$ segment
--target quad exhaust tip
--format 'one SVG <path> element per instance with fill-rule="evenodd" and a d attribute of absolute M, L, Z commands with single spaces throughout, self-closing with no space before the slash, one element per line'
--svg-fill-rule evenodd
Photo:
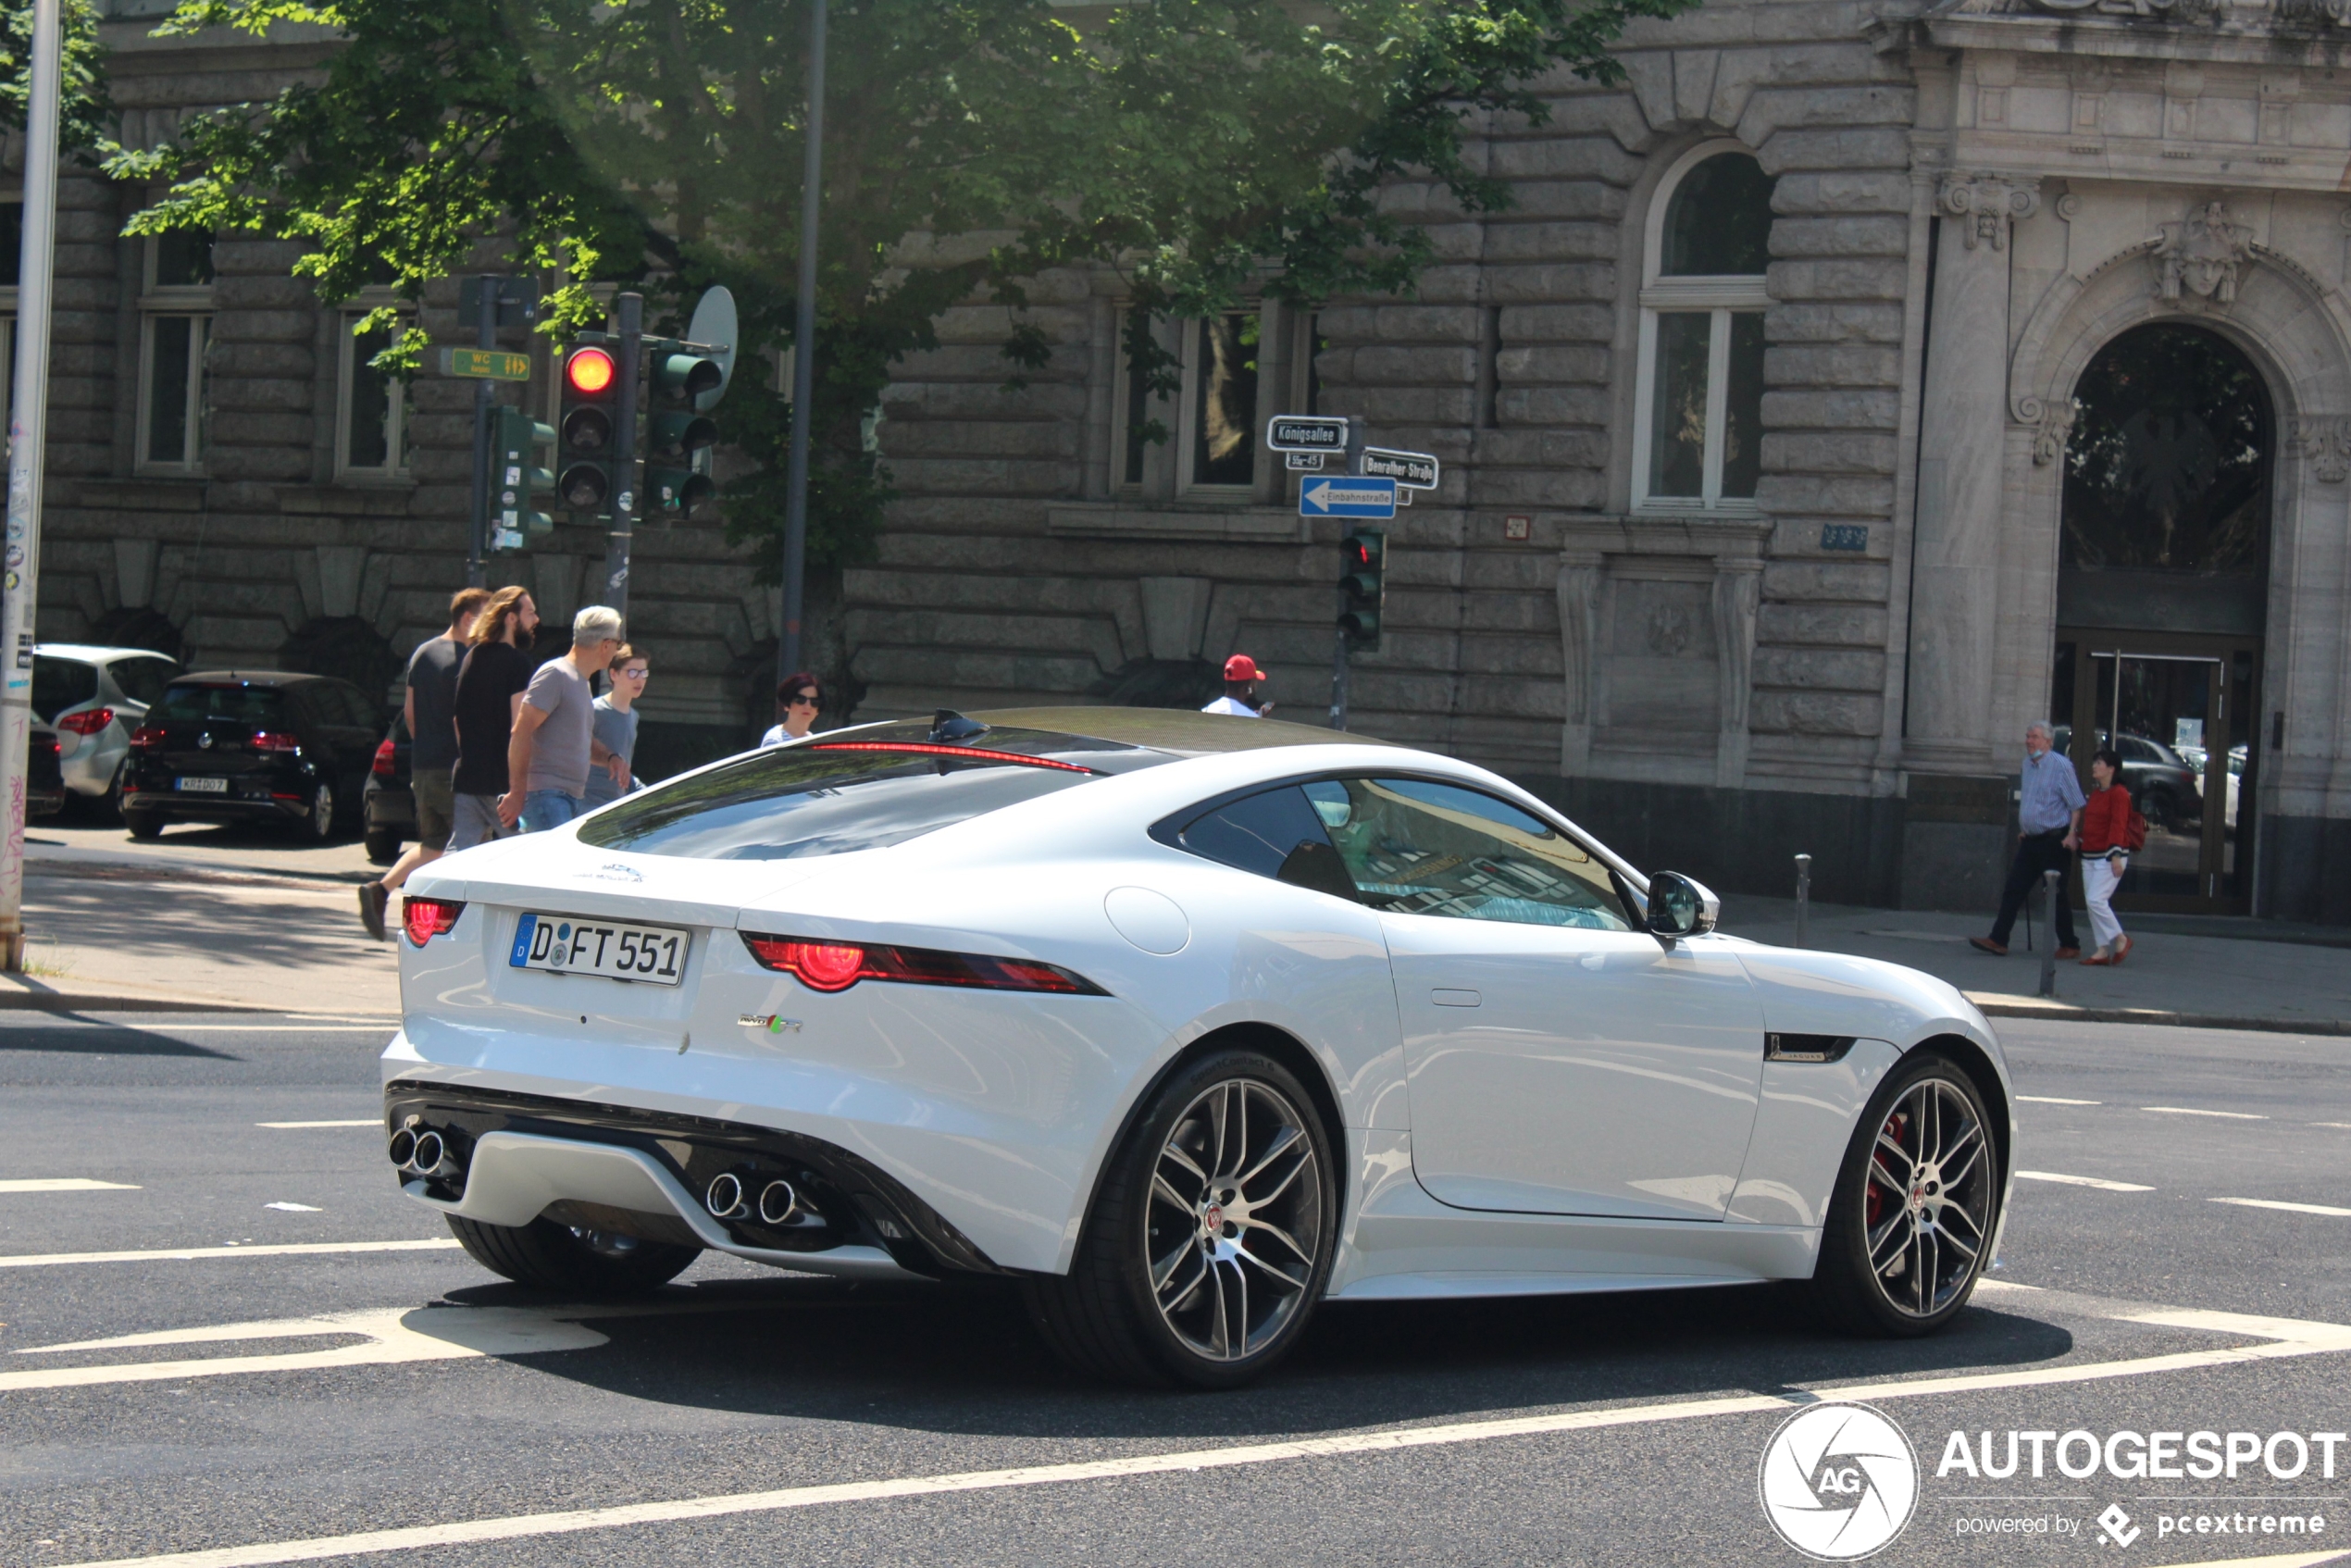
<path fill-rule="evenodd" d="M 401 1174 L 410 1176 L 448 1181 L 461 1177 L 464 1169 L 451 1152 L 442 1135 L 428 1128 L 403 1127 L 392 1134 L 387 1146 L 388 1156 Z"/>
<path fill-rule="evenodd" d="M 714 1177 L 705 1190 L 704 1206 L 711 1215 L 721 1220 L 748 1220 L 754 1216 L 765 1226 L 782 1226 L 794 1222 L 803 1212 L 791 1183 L 781 1179 L 769 1180 L 758 1188 L 755 1200 L 741 1176 L 728 1171 Z"/>
<path fill-rule="evenodd" d="M 734 1173 L 723 1173 L 712 1179 L 706 1190 L 704 1201 L 706 1209 L 714 1217 L 724 1220 L 745 1218 L 752 1213 L 751 1206 L 746 1202 L 743 1183 Z"/>
<path fill-rule="evenodd" d="M 796 1192 L 788 1181 L 777 1179 L 768 1183 L 760 1192 L 757 1207 L 759 1218 L 763 1224 L 771 1226 L 781 1226 L 789 1224 L 798 1216 L 801 1211 Z"/>

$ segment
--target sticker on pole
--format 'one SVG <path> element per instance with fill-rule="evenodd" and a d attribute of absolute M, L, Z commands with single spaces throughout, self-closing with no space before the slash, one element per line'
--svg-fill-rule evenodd
<path fill-rule="evenodd" d="M 1362 477 L 1310 479 L 1301 484 L 1298 512 L 1302 517 L 1393 518 L 1397 504 L 1397 485 L 1393 479 Z"/>

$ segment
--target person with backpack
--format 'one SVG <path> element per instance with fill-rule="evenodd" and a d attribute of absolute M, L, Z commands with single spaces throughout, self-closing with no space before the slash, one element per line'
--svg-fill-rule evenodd
<path fill-rule="evenodd" d="M 2096 947 L 2093 953 L 2081 961 L 2085 966 L 2121 964 L 2133 945 L 2112 911 L 2110 900 L 2127 867 L 2129 852 L 2144 845 L 2146 820 L 2133 807 L 2128 790 L 2120 783 L 2121 758 L 2113 748 L 2100 748 L 2090 764 L 2094 788 L 2081 816 L 2082 866 L 2084 898 Z"/>

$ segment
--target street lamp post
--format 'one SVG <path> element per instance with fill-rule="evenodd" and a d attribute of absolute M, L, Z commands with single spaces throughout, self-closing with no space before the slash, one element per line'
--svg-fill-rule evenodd
<path fill-rule="evenodd" d="M 789 467 L 781 591 L 781 620 L 777 677 L 778 683 L 801 668 L 805 578 L 804 565 L 813 396 L 826 57 L 827 0 L 812 0 L 802 215 L 795 323 Z"/>
<path fill-rule="evenodd" d="M 6 836 L 0 849 L 0 969 L 22 971 L 24 956 L 22 909 L 26 776 L 34 655 L 58 151 L 62 0 L 35 0 L 27 121 L 16 361 L 11 407 L 4 575 L 0 575 L 0 805 Z"/>

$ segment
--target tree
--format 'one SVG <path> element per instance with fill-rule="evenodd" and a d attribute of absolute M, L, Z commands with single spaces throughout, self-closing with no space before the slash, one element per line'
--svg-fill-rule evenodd
<path fill-rule="evenodd" d="M 107 125 L 113 117 L 97 31 L 98 11 L 92 0 L 64 0 L 61 17 L 63 44 L 60 81 L 60 149 L 65 152 L 110 150 Z M 33 6 L 28 3 L 0 7 L 0 131 L 24 132 L 28 107 Z"/>
<path fill-rule="evenodd" d="M 979 292 L 1009 307 L 1012 373 L 1043 363 L 1044 335 L 1022 317 L 1022 280 L 1051 266 L 1094 261 L 1121 268 L 1147 310 L 1203 317 L 1238 304 L 1246 288 L 1301 299 L 1407 289 L 1430 252 L 1424 233 L 1379 210 L 1378 188 L 1406 171 L 1439 180 L 1471 211 L 1505 206 L 1508 190 L 1465 161 L 1465 132 L 1483 115 L 1546 116 L 1532 84 L 1560 67 L 1601 81 L 1622 75 L 1605 47 L 1635 16 L 1670 16 L 1696 0 L 1330 0 L 1310 10 L 1266 0 L 1177 0 L 1110 7 L 1082 32 L 1045 0 L 851 0 L 832 11 L 809 548 L 812 566 L 846 564 L 867 548 L 887 491 L 859 436 L 900 357 L 935 345 L 939 314 Z M 336 300 L 388 271 L 404 295 L 469 266 L 487 230 L 516 264 L 564 277 L 545 330 L 566 332 L 596 318 L 590 280 L 634 280 L 672 307 L 715 282 L 736 292 L 747 355 L 788 342 L 793 312 L 807 17 L 801 0 L 186 0 L 163 32 L 321 22 L 349 40 L 317 80 L 189 122 L 174 146 L 116 157 L 117 173 L 171 181 L 168 195 L 132 219 L 132 233 L 189 227 L 269 231 L 313 246 L 297 268 Z M 749 376 L 721 406 L 722 431 L 760 465 L 728 491 L 730 536 L 754 544 L 769 581 L 776 570 L 789 402 Z M 413 367 L 425 342 L 410 328 L 378 364 Z M 1138 337 L 1144 372 L 1164 382 L 1173 367 Z M 379 311 L 360 330 L 396 325 Z"/>

